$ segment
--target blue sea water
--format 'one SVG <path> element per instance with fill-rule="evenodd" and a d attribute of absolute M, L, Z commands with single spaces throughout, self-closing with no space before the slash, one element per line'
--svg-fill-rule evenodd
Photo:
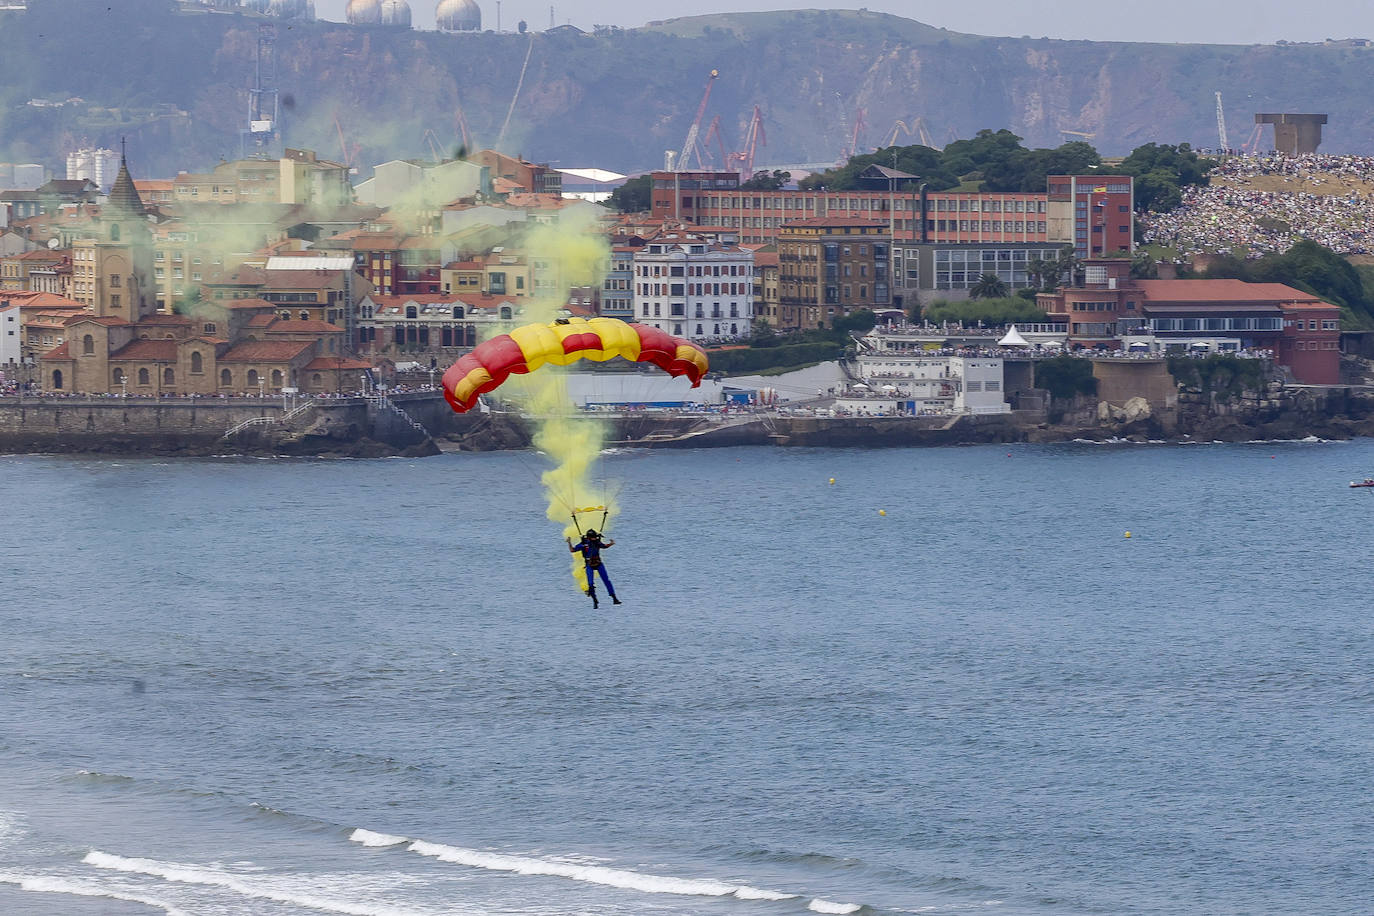
<path fill-rule="evenodd" d="M 449 455 L 417 461 L 1 459 L 0 912 L 23 914 L 502 914 L 506 916 L 737 914 L 1358 914 L 1374 900 L 1374 706 L 1368 533 L 1374 493 L 1346 485 L 1374 471 L 1374 442 L 1171 446 L 1027 445 L 884 451 L 756 449 L 608 453 L 602 467 L 624 489 L 607 564 L 626 604 L 593 609 L 570 585 L 566 547 L 544 516 L 536 454 Z"/>

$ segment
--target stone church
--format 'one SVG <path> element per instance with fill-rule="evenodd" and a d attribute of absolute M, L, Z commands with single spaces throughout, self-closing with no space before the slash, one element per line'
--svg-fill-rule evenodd
<path fill-rule="evenodd" d="M 73 297 L 90 310 L 67 320 L 63 343 L 39 358 L 42 383 L 45 391 L 154 397 L 264 395 L 292 387 L 306 394 L 356 391 L 369 364 L 348 355 L 344 328 L 312 317 L 295 318 L 278 304 L 261 298 L 217 298 L 197 303 L 191 316 L 157 311 L 153 239 L 148 215 L 122 157 L 121 168 L 90 236 L 73 241 Z"/>

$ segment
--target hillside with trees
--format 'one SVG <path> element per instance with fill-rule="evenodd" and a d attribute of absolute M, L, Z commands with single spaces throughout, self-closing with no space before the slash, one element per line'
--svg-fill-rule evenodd
<path fill-rule="evenodd" d="M 167 176 L 177 168 L 203 169 L 238 154 L 261 25 L 275 25 L 278 80 L 287 143 L 366 166 L 386 159 L 448 153 L 460 146 L 496 146 L 533 160 L 635 171 L 661 166 L 664 151 L 681 149 L 710 70 L 719 69 L 706 117 L 718 116 L 725 150 L 739 149 L 756 104 L 762 112 L 767 142 L 756 161 L 759 167 L 834 164 L 846 150 L 868 151 L 920 140 L 910 133 L 918 119 L 947 159 L 1002 143 L 1013 153 L 981 176 L 992 187 L 1026 187 L 1040 174 L 1092 157 L 1080 138 L 1104 155 L 1119 155 L 1161 138 L 1215 146 L 1214 90 L 1246 103 L 1230 117 L 1245 124 L 1253 111 L 1322 111 L 1330 114 L 1324 150 L 1357 150 L 1374 146 L 1374 114 L 1362 92 L 1374 77 L 1374 50 L 1333 45 L 1237 46 L 1110 43 L 965 35 L 866 10 L 739 13 L 682 18 L 639 28 L 455 34 L 341 24 L 272 21 L 243 10 L 216 13 L 171 0 L 30 0 L 29 10 L 0 10 L 0 161 L 40 161 L 56 166 L 76 144 L 115 146 L 125 135 L 138 173 Z M 897 166 L 944 181 L 961 177 L 957 160 L 938 175 L 915 157 Z M 1003 126 L 1036 154 L 1017 153 L 1003 134 L 976 136 L 987 125 Z"/>

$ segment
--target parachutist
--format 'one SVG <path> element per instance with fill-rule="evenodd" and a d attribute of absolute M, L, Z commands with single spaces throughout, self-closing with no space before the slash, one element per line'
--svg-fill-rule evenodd
<path fill-rule="evenodd" d="M 599 603 L 595 588 L 595 573 L 599 573 L 608 593 L 615 605 L 623 604 L 617 596 L 600 557 L 600 551 L 612 547 L 615 543 L 614 539 L 603 541 L 596 529 L 588 528 L 578 543 L 574 545 L 570 537 L 566 538 L 570 552 L 582 554 L 585 562 L 586 579 L 588 583 L 586 593 L 592 598 L 594 608 L 599 608 Z"/>

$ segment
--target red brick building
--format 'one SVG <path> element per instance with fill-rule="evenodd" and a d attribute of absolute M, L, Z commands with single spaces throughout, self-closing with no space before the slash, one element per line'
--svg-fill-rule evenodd
<path fill-rule="evenodd" d="M 1279 283 L 1248 283 L 1237 279 L 1137 280 L 1129 278 L 1129 262 L 1123 259 L 1087 260 L 1081 283 L 1036 297 L 1051 322 L 1065 322 L 1070 346 L 1119 349 L 1123 340 L 1152 341 L 1157 348 L 1201 346 L 1218 349 L 1255 349 L 1272 351 L 1276 363 L 1289 369 L 1297 382 L 1308 384 L 1339 384 L 1340 307 L 1312 295 Z"/>

